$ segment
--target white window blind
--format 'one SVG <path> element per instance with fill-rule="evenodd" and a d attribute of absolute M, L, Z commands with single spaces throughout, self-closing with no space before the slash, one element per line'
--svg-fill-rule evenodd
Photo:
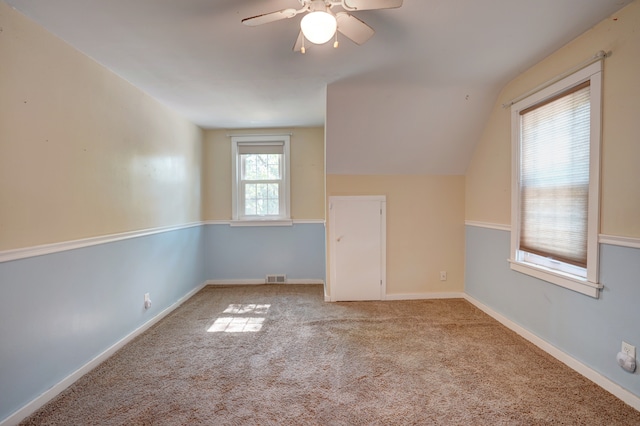
<path fill-rule="evenodd" d="M 520 250 L 583 268 L 587 266 L 590 146 L 590 91 L 589 80 L 550 99 L 521 111 L 521 150 L 520 191 L 521 213 Z"/>

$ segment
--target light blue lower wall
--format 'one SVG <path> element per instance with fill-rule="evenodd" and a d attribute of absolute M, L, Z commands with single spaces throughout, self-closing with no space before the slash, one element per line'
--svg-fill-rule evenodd
<path fill-rule="evenodd" d="M 227 225 L 203 225 L 50 254 L 0 263 L 0 422 L 60 382 L 207 280 L 264 279 L 266 274 L 286 274 L 290 280 L 299 279 L 325 281 L 325 236 L 324 223 L 314 224 L 298 224 L 288 227 L 231 227 Z M 151 293 L 152 307 L 148 311 L 143 308 L 143 295 Z"/>
<path fill-rule="evenodd" d="M 289 281 L 300 279 L 325 280 L 325 228 L 323 223 L 313 223 L 309 224 L 296 224 L 289 226 L 232 227 L 227 224 L 214 224 L 206 225 L 206 277 L 211 280 L 219 280 L 264 279 L 267 274 L 286 274 Z"/>
<path fill-rule="evenodd" d="M 204 270 L 204 231 L 202 226 L 188 228 L 46 255 L 0 263 L 0 422 L 80 368 L 205 281 Z M 145 292 L 151 293 L 152 307 L 146 312 L 142 306 Z"/>
<path fill-rule="evenodd" d="M 598 300 L 510 270 L 508 260 L 510 248 L 510 232 L 471 226 L 466 226 L 466 252 L 465 289 L 466 293 L 636 395 L 640 397 L 640 373 L 630 374 L 621 369 L 615 360 L 623 340 L 640 349 L 640 249 L 601 244 L 600 249 L 600 281 L 605 286 Z"/>
<path fill-rule="evenodd" d="M 0 421 L 36 398 L 206 280 L 263 279 L 266 274 L 286 274 L 290 280 L 303 279 L 325 280 L 325 230 L 323 224 L 296 224 L 291 227 L 232 227 L 223 224 L 200 226 L 10 262 L 0 263 Z M 640 397 L 640 375 L 625 373 L 615 362 L 622 339 L 640 348 L 640 250 L 601 244 L 601 281 L 605 286 L 600 299 L 594 299 L 512 271 L 508 266 L 509 232 L 469 226 L 466 230 L 466 293 L 632 392 Z M 143 310 L 142 299 L 145 292 L 151 292 L 153 304 L 151 311 Z"/>

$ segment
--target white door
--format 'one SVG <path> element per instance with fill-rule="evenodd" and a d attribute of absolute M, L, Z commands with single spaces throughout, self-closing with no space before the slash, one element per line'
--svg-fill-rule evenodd
<path fill-rule="evenodd" d="M 330 228 L 329 245 L 331 252 L 330 258 L 331 296 L 331 301 L 382 300 L 385 293 L 385 259 L 386 255 L 385 244 L 385 213 L 386 202 L 384 196 L 356 196 L 342 197 L 337 196 L 329 198 L 330 210 Z"/>

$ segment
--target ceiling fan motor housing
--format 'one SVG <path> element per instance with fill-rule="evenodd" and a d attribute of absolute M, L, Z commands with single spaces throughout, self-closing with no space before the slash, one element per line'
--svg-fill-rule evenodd
<path fill-rule="evenodd" d="M 310 1 L 309 2 L 308 9 L 310 12 L 317 11 L 329 12 L 330 9 L 325 1 L 326 0 L 312 0 Z"/>

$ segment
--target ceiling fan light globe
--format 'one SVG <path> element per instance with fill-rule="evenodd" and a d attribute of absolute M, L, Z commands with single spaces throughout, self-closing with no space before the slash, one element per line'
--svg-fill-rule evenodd
<path fill-rule="evenodd" d="M 322 11 L 315 11 L 305 15 L 301 21 L 301 30 L 307 40 L 315 44 L 323 44 L 329 41 L 335 34 L 337 27 L 337 22 L 335 17 L 329 13 Z"/>

